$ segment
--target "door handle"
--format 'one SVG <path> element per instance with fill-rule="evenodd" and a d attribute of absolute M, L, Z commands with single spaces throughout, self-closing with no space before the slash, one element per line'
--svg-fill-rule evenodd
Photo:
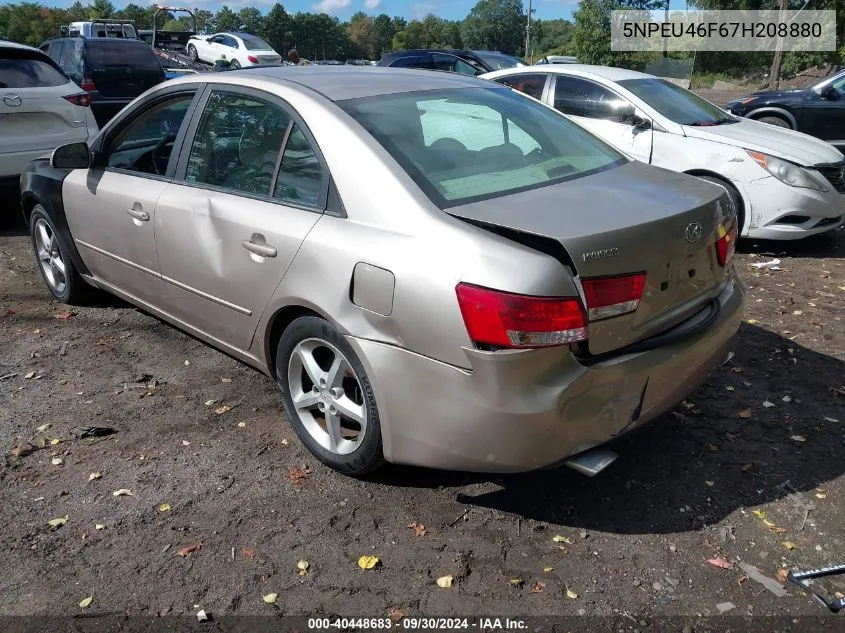
<path fill-rule="evenodd" d="M 128 208 L 127 212 L 130 216 L 139 221 L 146 222 L 150 220 L 150 215 L 146 212 L 142 210 L 133 208 Z"/>
<path fill-rule="evenodd" d="M 271 258 L 277 256 L 277 249 L 266 244 L 257 243 L 250 240 L 243 240 L 242 244 L 245 249 L 259 256 Z"/>

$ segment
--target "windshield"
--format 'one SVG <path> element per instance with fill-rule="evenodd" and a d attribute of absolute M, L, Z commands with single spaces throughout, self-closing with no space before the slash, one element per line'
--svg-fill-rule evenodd
<path fill-rule="evenodd" d="M 111 67 L 131 67 L 139 70 L 150 71 L 161 71 L 161 66 L 151 48 L 142 41 L 99 41 L 92 39 L 87 41 L 87 62 L 89 67 L 93 69 L 101 69 Z"/>
<path fill-rule="evenodd" d="M 737 119 L 731 116 L 713 104 L 683 88 L 663 79 L 657 78 L 645 78 L 622 80 L 617 82 L 622 86 L 641 99 L 658 112 L 673 122 L 683 125 L 693 125 L 704 126 L 735 122 Z"/>
<path fill-rule="evenodd" d="M 627 162 L 623 155 L 560 114 L 513 91 L 496 87 L 424 91 L 340 101 L 339 105 L 379 141 L 434 203 L 444 208 L 532 189 L 583 176 Z"/>
<path fill-rule="evenodd" d="M 266 42 L 260 38 L 254 36 L 246 35 L 239 36 L 242 40 L 246 49 L 249 50 L 271 50 L 271 46 Z"/>
<path fill-rule="evenodd" d="M 501 54 L 480 53 L 476 52 L 475 54 L 492 70 L 498 70 L 524 66 L 528 65 L 524 61 L 512 56 Z"/>

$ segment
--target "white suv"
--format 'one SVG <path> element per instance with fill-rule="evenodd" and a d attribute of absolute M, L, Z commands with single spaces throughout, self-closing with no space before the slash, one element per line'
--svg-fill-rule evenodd
<path fill-rule="evenodd" d="M 89 107 L 89 95 L 72 82 L 47 55 L 34 48 L 0 40 L 0 140 L 0 184 L 17 185 L 18 177 L 30 161 L 62 145 L 75 142 L 84 142 L 98 134 L 98 127 Z"/>

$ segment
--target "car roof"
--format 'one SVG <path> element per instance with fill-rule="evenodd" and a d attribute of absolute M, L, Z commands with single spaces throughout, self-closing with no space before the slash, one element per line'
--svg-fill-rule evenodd
<path fill-rule="evenodd" d="M 635 71 L 614 67 L 583 64 L 561 64 L 557 65 L 547 64 L 538 65 L 497 71 L 496 76 L 503 76 L 507 74 L 522 73 L 538 70 L 553 73 L 600 77 L 612 81 L 620 81 L 630 79 L 654 78 L 655 76 Z"/>
<path fill-rule="evenodd" d="M 44 54 L 37 48 L 26 45 L 18 44 L 18 43 L 0 39 L 0 47 L 5 48 L 10 48 L 22 50 L 33 51 Z"/>
<path fill-rule="evenodd" d="M 293 67 L 287 66 L 258 66 L 246 69 L 225 72 L 225 76 L 230 78 L 239 74 L 260 77 L 281 82 L 290 82 L 314 91 L 333 101 L 407 92 L 444 89 L 474 88 L 491 88 L 490 82 L 464 75 L 443 71 L 389 68 L 373 66 L 351 67 L 347 65 L 340 67 L 314 65 Z M 200 76 L 206 80 L 213 81 L 217 73 L 207 73 L 211 76 Z"/>

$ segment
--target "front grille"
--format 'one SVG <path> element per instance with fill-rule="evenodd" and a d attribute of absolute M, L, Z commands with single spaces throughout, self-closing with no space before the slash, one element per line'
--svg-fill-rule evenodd
<path fill-rule="evenodd" d="M 815 167 L 831 184 L 839 193 L 845 193 L 845 161 L 841 161 L 837 163 L 820 164 L 815 166 Z"/>

